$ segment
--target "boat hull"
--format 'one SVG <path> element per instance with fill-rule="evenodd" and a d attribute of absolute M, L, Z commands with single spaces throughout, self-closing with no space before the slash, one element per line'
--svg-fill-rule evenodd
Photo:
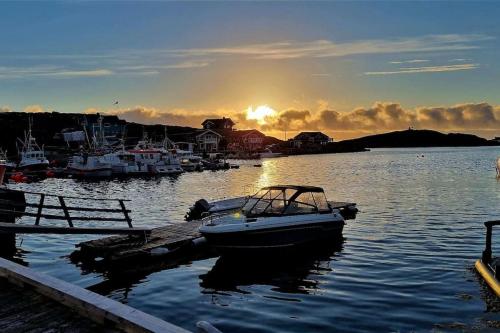
<path fill-rule="evenodd" d="M 26 164 L 20 163 L 18 167 L 19 170 L 22 171 L 39 171 L 48 169 L 49 165 L 49 163 L 47 162 L 42 162 L 38 163 L 32 163 Z"/>
<path fill-rule="evenodd" d="M 325 241 L 329 242 L 331 241 L 342 240 L 342 234 L 344 223 L 343 221 L 331 221 L 318 223 L 255 230 L 214 233 L 200 230 L 202 234 L 207 240 L 210 245 L 215 248 L 218 253 L 225 255 L 231 255 L 243 252 L 273 252 L 293 249 L 320 243 Z"/>
<path fill-rule="evenodd" d="M 111 168 L 101 169 L 87 169 L 67 168 L 67 173 L 74 176 L 74 177 L 81 178 L 100 178 L 111 177 L 112 175 L 112 170 Z"/>

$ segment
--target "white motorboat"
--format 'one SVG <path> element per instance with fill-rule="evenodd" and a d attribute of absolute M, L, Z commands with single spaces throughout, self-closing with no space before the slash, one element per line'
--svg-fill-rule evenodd
<path fill-rule="evenodd" d="M 176 154 L 180 161 L 180 164 L 184 171 L 201 171 L 204 169 L 202 161 L 202 157 L 195 155 L 192 151 L 182 150 L 176 149 Z"/>
<path fill-rule="evenodd" d="M 270 149 L 265 149 L 264 152 L 259 153 L 260 158 L 274 158 L 283 156 L 283 154 L 281 153 L 272 152 Z"/>
<path fill-rule="evenodd" d="M 331 207 L 327 200 L 322 188 L 309 186 L 279 185 L 264 188 L 254 195 L 249 197 L 241 210 L 233 213 L 207 217 L 204 221 L 204 225 L 200 228 L 200 232 L 217 251 L 223 254 L 231 254 L 241 251 L 283 249 L 314 243 L 323 240 L 341 239 L 345 221 L 339 210 Z"/>
<path fill-rule="evenodd" d="M 2 166 L 4 167 L 6 171 L 11 171 L 16 168 L 16 163 L 9 161 L 8 157 L 7 156 L 7 152 L 0 149 L 0 166 Z"/>
<path fill-rule="evenodd" d="M 72 175 L 76 177 L 89 178 L 95 178 L 110 177 L 112 174 L 112 169 L 111 164 L 102 161 L 102 156 L 98 155 L 91 154 L 84 152 L 79 155 L 75 155 L 68 160 L 68 164 L 66 170 L 67 173 Z"/>
<path fill-rule="evenodd" d="M 20 157 L 20 161 L 18 165 L 18 168 L 24 171 L 30 171 L 43 170 L 47 169 L 49 165 L 49 161 L 45 156 L 43 149 L 37 144 L 35 139 L 32 135 L 31 130 L 31 118 L 29 124 L 28 131 L 25 135 L 24 141 L 18 138 L 19 144 L 20 142 L 22 146 L 19 152 Z"/>

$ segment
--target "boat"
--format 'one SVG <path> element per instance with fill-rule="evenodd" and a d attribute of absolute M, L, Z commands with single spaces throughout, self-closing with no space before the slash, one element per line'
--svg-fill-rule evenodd
<path fill-rule="evenodd" d="M 135 154 L 126 151 L 123 146 L 122 148 L 115 152 L 109 153 L 104 154 L 101 160 L 105 163 L 110 163 L 112 170 L 113 175 L 131 175 L 140 173 L 140 169 L 137 163 Z"/>
<path fill-rule="evenodd" d="M 281 157 L 284 155 L 281 153 L 272 152 L 269 148 L 266 148 L 264 151 L 264 152 L 259 153 L 259 156 L 261 159 L 266 158 L 272 158 Z"/>
<path fill-rule="evenodd" d="M 492 241 L 493 227 L 500 225 L 500 221 L 489 221 L 484 223 L 486 229 L 486 233 L 485 250 L 483 251 L 481 259 L 478 259 L 475 264 L 475 267 L 477 271 L 491 289 L 496 295 L 498 297 L 500 297 L 500 257 L 494 257 L 492 251 Z"/>
<path fill-rule="evenodd" d="M 285 185 L 263 187 L 259 192 L 249 197 L 244 205 L 239 211 L 229 214 L 213 215 L 205 218 L 199 231 L 216 251 L 222 254 L 232 254 L 249 251 L 260 250 L 268 251 L 273 250 L 288 249 L 319 242 L 323 240 L 341 239 L 345 221 L 339 210 L 331 207 L 322 188 L 311 186 Z"/>
<path fill-rule="evenodd" d="M 37 144 L 35 139 L 32 135 L 31 129 L 32 121 L 30 117 L 29 124 L 27 133 L 25 133 L 25 137 L 24 141 L 18 138 L 19 144 L 20 142 L 22 146 L 19 151 L 20 159 L 18 166 L 22 171 L 34 171 L 45 170 L 49 167 L 49 162 L 45 155 L 43 149 Z"/>
<path fill-rule="evenodd" d="M 7 172 L 14 170 L 16 167 L 16 163 L 13 162 L 8 159 L 7 155 L 7 151 L 2 151 L 4 150 L 0 149 L 0 166 L 3 166 Z"/>
<path fill-rule="evenodd" d="M 76 177 L 87 178 L 99 178 L 108 177 L 112 176 L 112 169 L 111 164 L 104 162 L 101 155 L 92 154 L 92 153 L 83 152 L 79 155 L 76 155 L 69 158 L 68 163 L 66 170 L 67 173 Z"/>
<path fill-rule="evenodd" d="M 203 171 L 204 167 L 202 162 L 202 158 L 199 156 L 194 154 L 193 151 L 176 149 L 176 154 L 180 160 L 180 164 L 183 170 L 186 171 L 190 172 L 195 171 Z"/>

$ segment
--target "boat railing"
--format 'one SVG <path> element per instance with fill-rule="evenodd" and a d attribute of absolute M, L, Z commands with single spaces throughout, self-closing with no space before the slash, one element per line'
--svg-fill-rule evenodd
<path fill-rule="evenodd" d="M 482 261 L 485 265 L 489 266 L 491 270 L 495 272 L 495 277 L 498 278 L 500 277 L 500 265 L 493 261 L 492 252 L 492 241 L 493 227 L 499 225 L 500 225 L 500 220 L 495 220 L 493 221 L 488 221 L 484 223 L 486 230 L 486 240 L 485 249 L 482 254 Z"/>
<path fill-rule="evenodd" d="M 26 217 L 34 219 L 34 225 L 20 224 L 14 224 L 11 218 L 7 221 L 0 221 L 0 229 L 14 232 L 43 233 L 65 233 L 98 234 L 119 234 L 148 233 L 147 229 L 134 228 L 130 216 L 131 210 L 127 209 L 125 202 L 131 200 L 71 196 L 67 196 L 26 191 L 19 191 L 9 190 L 23 195 L 24 199 L 20 201 L 18 195 L 16 199 L 0 198 L 0 218 L 19 217 Z M 101 222 L 127 223 L 127 228 L 109 227 L 103 228 Z M 55 225 L 47 221 L 66 221 L 67 226 Z M 85 226 L 74 227 L 79 222 L 86 222 Z M 42 220 L 47 222 L 45 227 L 40 225 Z"/>

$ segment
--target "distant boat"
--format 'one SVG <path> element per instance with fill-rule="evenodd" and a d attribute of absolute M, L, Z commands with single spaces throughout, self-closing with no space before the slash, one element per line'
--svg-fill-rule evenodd
<path fill-rule="evenodd" d="M 95 178 L 110 177 L 112 174 L 112 169 L 111 164 L 102 161 L 102 157 L 91 153 L 82 152 L 81 155 L 76 155 L 70 158 L 66 170 L 67 173 L 76 177 L 89 178 Z"/>
<path fill-rule="evenodd" d="M 84 126 L 84 130 L 88 146 L 88 150 L 83 150 L 77 155 L 72 156 L 68 161 L 66 172 L 67 173 L 76 177 L 87 178 L 97 178 L 110 177 L 112 174 L 112 166 L 103 156 L 106 151 L 110 149 L 105 138 L 102 123 L 103 119 L 101 115 L 98 119 L 99 131 L 94 134 L 92 142 L 90 142 L 86 128 Z"/>
<path fill-rule="evenodd" d="M 4 167 L 6 171 L 11 171 L 16 168 L 16 163 L 13 162 L 8 160 L 7 153 L 7 152 L 0 149 L 0 166 L 2 166 Z"/>
<path fill-rule="evenodd" d="M 21 159 L 18 165 L 18 168 L 25 171 L 30 171 L 45 170 L 49 167 L 49 162 L 45 156 L 43 149 L 37 143 L 31 132 L 32 121 L 30 118 L 29 123 L 28 131 L 29 132 L 25 133 L 25 137 L 24 141 L 18 138 L 18 140 L 22 145 L 21 149 L 19 153 Z"/>
<path fill-rule="evenodd" d="M 272 152 L 270 149 L 265 149 L 264 152 L 263 152 L 259 154 L 260 158 L 274 158 L 283 156 L 283 154 L 281 153 Z"/>
<path fill-rule="evenodd" d="M 328 202 L 322 188 L 309 186 L 281 185 L 262 188 L 257 194 L 248 198 L 241 210 L 235 213 L 206 218 L 206 223 L 199 229 L 201 234 L 207 239 L 208 244 L 212 246 L 219 252 L 223 254 L 232 254 L 237 252 L 246 251 L 287 249 L 298 246 L 315 243 L 324 240 L 340 239 L 345 222 L 341 212 L 337 209 L 333 209 Z"/>

